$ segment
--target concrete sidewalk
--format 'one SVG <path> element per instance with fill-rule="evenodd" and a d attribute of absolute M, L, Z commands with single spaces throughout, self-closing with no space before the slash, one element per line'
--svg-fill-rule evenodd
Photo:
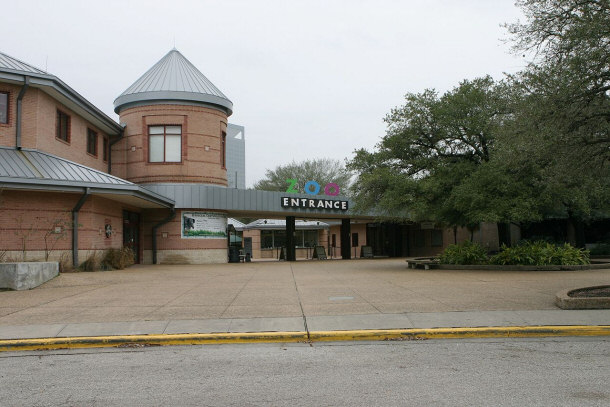
<path fill-rule="evenodd" d="M 64 274 L 32 291 L 0 291 L 0 339 L 51 338 L 87 336 L 196 333 L 264 332 L 300 332 L 375 329 L 566 325 L 610 325 L 610 310 L 561 310 L 554 306 L 555 294 L 564 289 L 606 284 L 610 281 L 610 270 L 536 272 L 421 270 L 407 269 L 403 259 L 317 261 L 175 266 L 137 266 L 121 271 Z"/>
<path fill-rule="evenodd" d="M 85 323 L 0 326 L 0 339 L 58 338 L 92 336 L 189 334 L 204 333 L 235 333 L 333 331 L 395 329 L 418 328 L 422 329 L 439 328 L 547 326 L 571 326 L 575 325 L 602 326 L 610 325 L 610 310 L 580 310 L 576 311 L 556 310 L 542 310 L 538 311 L 483 311 L 424 313 L 345 315 L 309 317 L 305 320 L 299 317 L 285 318 L 212 319 Z"/>

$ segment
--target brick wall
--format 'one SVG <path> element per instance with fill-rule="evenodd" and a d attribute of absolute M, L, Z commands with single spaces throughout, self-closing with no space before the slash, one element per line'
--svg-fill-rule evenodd
<path fill-rule="evenodd" d="M 361 246 L 366 244 L 366 224 L 350 224 L 350 234 L 358 233 L 358 247 L 355 248 L 351 247 L 351 234 L 350 237 L 350 248 L 351 258 L 359 258 L 360 254 Z M 332 225 L 329 231 L 329 240 L 331 239 L 330 235 L 335 234 L 336 236 L 336 247 L 333 249 L 331 246 L 330 251 L 331 252 L 326 254 L 330 257 L 337 258 L 341 258 L 341 238 L 340 225 Z"/>
<path fill-rule="evenodd" d="M 71 211 L 80 198 L 81 194 L 46 192 L 3 190 L 0 193 L 0 252 L 6 251 L 11 253 L 11 257 L 21 256 L 21 252 L 25 248 L 28 260 L 43 260 L 48 251 L 52 257 L 63 251 L 72 251 L 72 216 Z M 79 251 L 94 252 L 103 252 L 109 248 L 122 248 L 122 209 L 134 210 L 134 208 L 97 196 L 90 196 L 80 210 L 78 223 Z M 111 224 L 113 231 L 110 237 L 106 237 L 105 224 Z M 86 260 L 82 256 L 79 261 Z"/>
<path fill-rule="evenodd" d="M 157 243 L 158 259 L 160 263 L 169 264 L 199 264 L 207 262 L 218 263 L 226 263 L 228 259 L 228 238 L 213 239 L 181 238 L 181 212 L 201 211 L 201 209 L 182 209 L 176 212 L 174 219 L 160 227 L 157 231 Z M 141 231 L 143 252 L 143 262 L 148 264 L 152 263 L 152 228 L 170 214 L 169 210 L 156 209 L 144 211 Z"/>
<path fill-rule="evenodd" d="M 22 101 L 22 132 L 21 136 L 23 148 L 37 149 L 96 169 L 105 172 L 107 171 L 107 163 L 103 161 L 103 140 L 105 134 L 72 111 L 55 100 L 47 94 L 39 89 L 31 87 L 26 92 Z M 0 145 L 4 146 L 15 147 L 16 139 L 16 100 L 21 87 L 0 82 L 0 92 L 9 92 L 9 124 L 0 124 Z M 57 114 L 58 109 L 70 116 L 70 143 L 65 142 L 56 138 Z M 97 141 L 97 157 L 87 153 L 87 131 L 88 127 L 98 134 Z"/>
<path fill-rule="evenodd" d="M 165 182 L 188 183 L 201 183 L 227 186 L 226 169 L 221 166 L 221 133 L 226 131 L 227 115 L 214 109 L 197 106 L 175 105 L 151 105 L 130 108 L 123 110 L 120 115 L 120 122 L 126 124 L 125 138 L 113 146 L 113 156 L 112 173 L 136 183 L 154 183 Z M 182 162 L 174 163 L 149 163 L 148 127 L 152 125 L 182 125 Z"/>

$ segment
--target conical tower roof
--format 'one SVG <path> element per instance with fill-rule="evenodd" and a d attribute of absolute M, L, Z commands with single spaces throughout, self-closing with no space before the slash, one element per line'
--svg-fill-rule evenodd
<path fill-rule="evenodd" d="M 168 103 L 185 102 L 205 105 L 221 110 L 228 115 L 232 114 L 232 102 L 188 60 L 176 49 L 174 48 L 160 60 L 118 97 L 114 100 L 115 112 L 119 113 L 123 108 L 140 105 L 147 105 L 157 103 Z"/>

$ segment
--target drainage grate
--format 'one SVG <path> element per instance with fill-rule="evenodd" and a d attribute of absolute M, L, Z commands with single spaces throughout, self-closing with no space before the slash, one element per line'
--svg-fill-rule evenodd
<path fill-rule="evenodd" d="M 329 300 L 332 301 L 341 301 L 352 300 L 355 298 L 352 296 L 339 296 L 335 297 L 329 297 Z"/>

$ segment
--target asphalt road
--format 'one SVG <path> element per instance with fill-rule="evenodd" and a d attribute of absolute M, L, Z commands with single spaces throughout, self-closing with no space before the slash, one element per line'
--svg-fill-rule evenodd
<path fill-rule="evenodd" d="M 104 406 L 112 405 L 251 406 L 336 406 L 344 405 L 379 406 L 455 405 L 482 406 L 494 405 L 517 406 L 610 406 L 610 338 L 563 338 L 554 339 L 437 340 L 389 342 L 264 345 L 221 345 L 5 353 L 0 354 L 0 404 L 4 406 Z"/>

